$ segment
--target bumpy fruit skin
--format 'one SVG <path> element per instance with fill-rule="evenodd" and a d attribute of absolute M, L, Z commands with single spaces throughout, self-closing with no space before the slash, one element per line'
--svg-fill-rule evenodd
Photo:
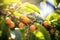
<path fill-rule="evenodd" d="M 22 21 L 27 24 L 28 23 L 30 23 L 30 19 L 26 18 L 25 17 Z"/>
<path fill-rule="evenodd" d="M 9 25 L 9 28 L 14 28 L 15 26 L 15 24 L 12 20 Z"/>
<path fill-rule="evenodd" d="M 11 20 L 8 16 L 6 19 L 6 24 L 10 24 Z"/>
<path fill-rule="evenodd" d="M 36 26 L 35 25 L 31 25 L 30 28 L 31 31 L 36 30 Z"/>
<path fill-rule="evenodd" d="M 25 25 L 21 22 L 21 23 L 18 24 L 18 27 L 21 28 Z"/>
<path fill-rule="evenodd" d="M 45 27 L 46 26 L 50 25 L 48 21 L 44 21 L 43 23 Z"/>

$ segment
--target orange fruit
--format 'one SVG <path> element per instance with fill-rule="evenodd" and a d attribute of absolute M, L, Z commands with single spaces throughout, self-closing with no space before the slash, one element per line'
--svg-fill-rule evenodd
<path fill-rule="evenodd" d="M 28 23 L 30 23 L 30 19 L 26 18 L 25 17 L 22 21 L 27 24 Z"/>
<path fill-rule="evenodd" d="M 6 24 L 10 24 L 11 20 L 8 16 L 6 19 Z"/>
<path fill-rule="evenodd" d="M 12 6 L 10 9 L 11 14 L 12 13 L 16 11 L 15 10 Z"/>
<path fill-rule="evenodd" d="M 53 34 L 54 33 L 54 29 L 51 29 L 50 32 L 51 33 Z"/>
<path fill-rule="evenodd" d="M 20 15 L 20 18 L 23 19 L 26 17 L 24 15 Z"/>
<path fill-rule="evenodd" d="M 15 24 L 12 20 L 9 25 L 9 28 L 14 28 L 15 26 Z"/>
<path fill-rule="evenodd" d="M 48 21 L 45 21 L 43 22 L 44 26 L 48 26 L 49 25 Z"/>
<path fill-rule="evenodd" d="M 25 25 L 21 22 L 21 23 L 18 24 L 18 27 L 21 28 Z"/>
<path fill-rule="evenodd" d="M 35 25 L 31 25 L 29 29 L 32 30 L 30 31 L 36 30 L 36 26 Z"/>

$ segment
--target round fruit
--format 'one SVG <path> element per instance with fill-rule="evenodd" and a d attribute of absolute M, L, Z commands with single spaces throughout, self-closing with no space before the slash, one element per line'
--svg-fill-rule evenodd
<path fill-rule="evenodd" d="M 43 22 L 44 26 L 48 26 L 49 25 L 48 21 L 45 21 Z"/>
<path fill-rule="evenodd" d="M 15 26 L 14 22 L 12 20 L 9 25 L 9 28 L 14 28 Z"/>
<path fill-rule="evenodd" d="M 20 19 L 24 19 L 25 17 L 25 16 L 21 14 L 20 17 Z"/>
<path fill-rule="evenodd" d="M 31 25 L 29 29 L 32 30 L 30 31 L 36 30 L 36 26 L 35 25 Z"/>
<path fill-rule="evenodd" d="M 8 16 L 6 19 L 6 24 L 10 24 L 11 20 Z"/>
<path fill-rule="evenodd" d="M 21 23 L 18 24 L 18 27 L 21 28 L 25 25 L 21 22 Z"/>
<path fill-rule="evenodd" d="M 15 12 L 15 11 L 14 7 L 10 7 L 10 11 L 11 13 Z"/>
<path fill-rule="evenodd" d="M 51 33 L 53 34 L 54 33 L 54 29 L 51 29 L 50 32 Z"/>
<path fill-rule="evenodd" d="M 22 21 L 27 24 L 28 23 L 30 23 L 30 19 L 26 18 L 25 17 Z"/>

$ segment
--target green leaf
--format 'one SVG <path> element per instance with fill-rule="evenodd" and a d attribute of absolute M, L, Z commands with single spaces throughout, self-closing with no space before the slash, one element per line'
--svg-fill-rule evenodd
<path fill-rule="evenodd" d="M 31 4 L 27 2 L 23 4 L 22 5 L 21 7 L 26 10 L 38 12 L 36 13 L 40 13 L 40 9 L 35 5 Z"/>
<path fill-rule="evenodd" d="M 42 32 L 37 30 L 38 31 L 34 31 L 33 33 L 37 38 L 45 40 L 45 38 Z"/>
<path fill-rule="evenodd" d="M 2 35 L 2 31 L 0 29 L 0 38 Z"/>
<path fill-rule="evenodd" d="M 33 12 L 35 11 L 30 8 L 23 6 L 25 7 L 22 7 L 20 10 L 22 11 L 29 12 Z"/>

